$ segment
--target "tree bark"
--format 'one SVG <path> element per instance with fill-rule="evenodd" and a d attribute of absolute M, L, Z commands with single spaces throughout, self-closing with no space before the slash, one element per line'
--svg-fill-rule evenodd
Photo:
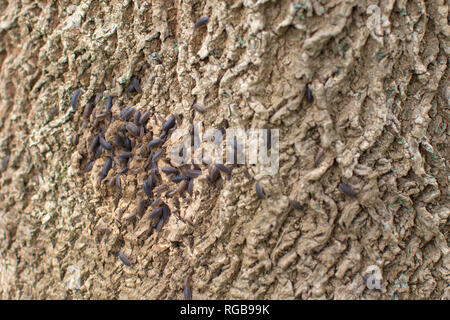
<path fill-rule="evenodd" d="M 449 46 L 448 6 L 444 0 L 328 1 L 214 1 L 65 1 L 0 1 L 0 284 L 0 299 L 182 299 L 185 277 L 190 274 L 193 299 L 449 299 L 450 293 L 449 225 L 449 90 L 447 65 Z M 189 128 L 191 120 L 202 121 L 204 128 L 223 127 L 225 118 L 231 127 L 280 129 L 280 160 L 277 175 L 263 176 L 260 166 L 242 165 L 234 167 L 229 181 L 225 175 L 214 185 L 201 178 L 195 181 L 193 200 L 180 199 L 179 211 L 173 199 L 167 201 L 172 214 L 161 230 L 144 237 L 139 222 L 126 224 L 123 217 L 135 212 L 144 196 L 141 185 L 149 173 L 141 172 L 137 163 L 120 177 L 124 195 L 115 203 L 118 193 L 113 184 L 119 169 L 118 159 L 100 186 L 97 179 L 107 158 L 118 154 L 105 150 L 89 172 L 84 172 L 90 159 L 89 147 L 98 131 L 92 115 L 84 126 L 84 108 L 102 91 L 94 110 L 96 116 L 103 112 L 108 96 L 113 96 L 112 119 L 104 138 L 110 143 L 121 125 L 120 112 L 126 105 L 151 113 L 147 128 L 159 133 L 162 118 L 178 114 L 178 128 Z M 355 197 L 344 194 L 338 186 L 342 182 L 358 193 Z M 142 93 L 128 91 L 134 77 L 140 81 Z M 82 89 L 76 109 L 72 110 L 71 99 L 76 89 Z M 267 196 L 259 200 L 255 190 L 257 181 Z M 308 85 L 315 100 L 310 104 L 304 96 Z M 193 24 L 206 15 L 210 20 L 196 29 Z M 380 288 L 369 288 L 367 279 L 379 280 Z M 205 108 L 206 113 L 193 112 L 194 102 Z M 121 251 L 131 262 L 127 267 L 119 257 Z M 291 208 L 289 200 L 296 200 L 302 208 Z"/>

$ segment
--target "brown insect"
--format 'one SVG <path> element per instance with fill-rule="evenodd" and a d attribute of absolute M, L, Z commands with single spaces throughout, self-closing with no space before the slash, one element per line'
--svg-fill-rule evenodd
<path fill-rule="evenodd" d="M 255 186 L 256 193 L 259 199 L 264 199 L 266 198 L 263 188 L 258 184 L 260 183 L 256 183 Z"/>
<path fill-rule="evenodd" d="M 119 257 L 122 262 L 127 266 L 131 266 L 131 263 L 129 259 L 120 251 L 119 253 Z"/>
<path fill-rule="evenodd" d="M 345 184 L 341 183 L 338 186 L 338 187 L 341 191 L 347 195 L 352 196 L 350 197 L 355 197 L 357 196 L 357 192 L 355 192 L 352 188 Z"/>
<path fill-rule="evenodd" d="M 190 281 L 191 279 L 190 275 L 187 275 L 184 282 L 184 300 L 191 300 L 192 298 L 192 294 Z"/>

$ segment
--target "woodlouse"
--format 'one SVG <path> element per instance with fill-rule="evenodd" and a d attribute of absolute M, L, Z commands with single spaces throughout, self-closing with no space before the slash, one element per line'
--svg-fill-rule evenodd
<path fill-rule="evenodd" d="M 127 266 L 131 266 L 131 263 L 129 259 L 121 252 L 118 253 L 118 254 L 121 261 Z"/>
<path fill-rule="evenodd" d="M 106 104 L 106 111 L 109 112 L 111 111 L 113 103 L 113 98 L 112 96 L 108 96 Z"/>
<path fill-rule="evenodd" d="M 192 298 L 192 294 L 190 282 L 190 275 L 187 275 L 184 282 L 184 300 L 191 300 Z"/>
<path fill-rule="evenodd" d="M 194 28 L 198 28 L 202 26 L 207 24 L 209 20 L 209 17 L 206 16 L 201 18 L 194 24 Z"/>
<path fill-rule="evenodd" d="M 322 151 L 320 151 L 315 155 L 314 160 L 314 167 L 317 167 L 320 163 L 322 160 L 324 156 L 324 152 Z"/>
<path fill-rule="evenodd" d="M 347 195 L 354 197 L 358 196 L 357 195 L 357 191 L 356 193 L 352 188 L 345 184 L 341 183 L 338 186 L 338 187 L 341 191 Z"/>
<path fill-rule="evenodd" d="M 103 148 L 107 150 L 111 150 L 113 149 L 111 145 L 112 144 L 110 144 L 102 137 L 100 137 L 99 140 L 100 144 Z"/>
<path fill-rule="evenodd" d="M 197 104 L 194 104 L 193 107 L 197 112 L 201 113 L 205 113 L 206 111 L 203 107 Z"/>
<path fill-rule="evenodd" d="M 231 169 L 227 167 L 223 164 L 218 163 L 214 165 L 216 166 L 216 167 L 223 172 L 227 174 L 231 174 Z"/>
<path fill-rule="evenodd" d="M 77 108 L 78 102 L 79 97 L 81 93 L 81 90 L 79 89 L 77 89 L 74 93 L 71 99 L 71 101 L 72 109 L 75 110 Z"/>
<path fill-rule="evenodd" d="M 138 127 L 133 122 L 129 122 L 126 124 L 126 128 L 128 132 L 132 135 L 136 137 L 139 136 L 140 131 Z"/>
<path fill-rule="evenodd" d="M 256 193 L 259 199 L 265 199 L 265 196 L 266 198 L 263 188 L 258 184 L 260 183 L 256 183 L 255 186 Z"/>
<path fill-rule="evenodd" d="M 297 209 L 301 209 L 302 211 L 303 207 L 299 202 L 298 202 L 294 200 L 289 200 L 289 203 L 292 208 Z"/>
<path fill-rule="evenodd" d="M 172 116 L 163 124 L 162 129 L 163 131 L 168 132 L 170 128 L 171 129 L 175 124 L 175 118 L 176 117 Z"/>
<path fill-rule="evenodd" d="M 164 142 L 162 139 L 161 139 L 158 138 L 153 140 L 148 143 L 147 148 L 150 150 L 160 145 Z"/>
<path fill-rule="evenodd" d="M 313 93 L 312 92 L 310 88 L 309 89 L 309 84 L 307 84 L 306 87 L 306 99 L 309 104 L 312 104 L 314 101 Z"/>

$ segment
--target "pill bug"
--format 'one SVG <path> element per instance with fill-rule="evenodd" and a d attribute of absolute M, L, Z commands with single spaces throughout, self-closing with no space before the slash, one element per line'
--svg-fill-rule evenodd
<path fill-rule="evenodd" d="M 131 263 L 129 259 L 120 251 L 118 255 L 119 255 L 120 260 L 127 266 L 131 266 Z"/>
<path fill-rule="evenodd" d="M 103 148 L 107 150 L 111 150 L 113 149 L 111 145 L 111 144 L 108 143 L 103 137 L 99 137 L 99 140 L 100 144 Z"/>
<path fill-rule="evenodd" d="M 190 275 L 187 275 L 184 282 L 184 300 L 191 300 L 192 298 L 192 294 L 190 282 Z"/>
<path fill-rule="evenodd" d="M 111 112 L 112 107 L 113 103 L 113 98 L 112 96 L 108 96 L 106 104 L 106 112 Z"/>
<path fill-rule="evenodd" d="M 306 99 L 309 104 L 312 104 L 314 101 L 313 93 L 312 92 L 310 88 L 309 89 L 309 84 L 307 84 L 306 87 Z"/>
<path fill-rule="evenodd" d="M 158 198 L 163 192 L 168 190 L 170 188 L 166 185 L 162 185 L 155 189 L 155 191 L 157 195 Z"/>
<path fill-rule="evenodd" d="M 1 164 L 1 172 L 2 172 L 6 171 L 10 157 L 8 154 L 2 161 Z"/>
<path fill-rule="evenodd" d="M 265 199 L 265 196 L 266 198 L 263 188 L 258 184 L 260 183 L 256 183 L 255 186 L 256 193 L 259 199 Z"/>
<path fill-rule="evenodd" d="M 192 178 L 196 178 L 202 174 L 202 171 L 200 170 L 196 170 L 186 169 L 185 172 L 187 176 Z"/>
<path fill-rule="evenodd" d="M 338 186 L 338 187 L 341 191 L 347 195 L 354 197 L 357 196 L 357 192 L 355 192 L 352 188 L 345 184 L 341 183 Z"/>
<path fill-rule="evenodd" d="M 231 175 L 231 169 L 227 167 L 223 164 L 221 164 L 219 163 L 214 165 L 221 171 L 229 175 L 230 173 Z"/>
<path fill-rule="evenodd" d="M 100 137 L 99 136 L 95 136 L 91 144 L 89 150 L 91 154 L 95 153 L 95 150 L 96 152 L 98 145 L 99 147 L 99 143 Z"/>
<path fill-rule="evenodd" d="M 209 20 L 209 17 L 205 16 L 206 17 L 203 17 L 198 20 L 197 21 L 194 25 L 194 28 L 198 28 L 202 26 L 207 24 Z"/>
<path fill-rule="evenodd" d="M 129 159 L 132 155 L 132 153 L 130 152 L 124 152 L 119 154 L 119 158 L 124 159 Z"/>
<path fill-rule="evenodd" d="M 158 217 L 162 214 L 162 208 L 160 207 L 158 208 L 157 208 L 153 210 L 149 213 L 148 217 L 152 219 Z"/>
<path fill-rule="evenodd" d="M 191 178 L 189 181 L 189 183 L 187 189 L 188 194 L 191 196 L 193 195 L 194 179 Z"/>
<path fill-rule="evenodd" d="M 184 175 L 179 175 L 174 177 L 170 180 L 173 182 L 178 183 L 184 180 L 189 180 L 189 177 Z"/>
<path fill-rule="evenodd" d="M 94 159 L 96 159 L 100 158 L 101 155 L 103 151 L 103 149 L 102 145 L 99 145 L 96 150 L 94 155 Z"/>
<path fill-rule="evenodd" d="M 188 181 L 186 180 L 184 180 L 180 182 L 177 189 L 176 188 L 176 193 L 180 195 L 185 191 L 188 185 Z"/>
<path fill-rule="evenodd" d="M 162 139 L 158 138 L 153 140 L 148 143 L 147 148 L 150 150 L 160 145 L 164 142 Z"/>
<path fill-rule="evenodd" d="M 116 176 L 115 183 L 117 188 L 120 194 L 122 194 L 121 180 L 120 179 L 121 174 L 120 173 Z"/>
<path fill-rule="evenodd" d="M 215 166 L 214 165 L 210 171 L 209 178 L 209 180 L 212 184 L 213 183 L 220 177 L 220 173 L 219 169 Z"/>
<path fill-rule="evenodd" d="M 149 204 L 149 201 L 145 199 L 141 199 L 139 203 L 139 205 L 136 214 L 139 218 L 141 218 L 145 212 L 146 209 Z"/>
<path fill-rule="evenodd" d="M 161 149 L 157 151 L 152 157 L 151 161 L 154 163 L 155 163 L 164 151 L 164 149 Z"/>
<path fill-rule="evenodd" d="M 77 89 L 72 96 L 71 100 L 72 110 L 75 111 L 78 105 L 78 103 L 79 97 L 81 93 L 81 90 L 79 89 Z"/>
<path fill-rule="evenodd" d="M 146 180 L 143 184 L 143 189 L 146 195 L 150 198 L 152 195 L 152 188 L 149 182 L 147 181 Z"/>
<path fill-rule="evenodd" d="M 139 120 L 139 124 L 144 126 L 147 122 L 149 118 L 150 114 L 150 111 L 146 111 L 148 112 L 143 113 L 140 118 Z"/>
<path fill-rule="evenodd" d="M 137 77 L 133 77 L 131 81 L 131 84 L 129 88 L 129 92 L 132 92 L 135 91 L 140 94 L 141 92 L 142 94 L 141 84 L 140 86 L 140 81 Z M 131 87 L 131 91 L 130 90 Z"/>
<path fill-rule="evenodd" d="M 170 214 L 170 209 L 168 205 L 164 203 L 163 203 L 161 207 L 162 207 L 163 217 L 164 221 L 168 221 Z"/>
<path fill-rule="evenodd" d="M 140 130 L 139 132 L 139 128 L 134 124 L 136 123 L 128 122 L 126 125 L 126 130 L 132 135 L 136 137 L 139 136 Z"/>
<path fill-rule="evenodd" d="M 303 206 L 298 202 L 294 200 L 289 200 L 289 203 L 292 208 L 297 209 L 303 209 Z"/>
<path fill-rule="evenodd" d="M 86 173 L 88 172 L 93 168 L 95 161 L 91 161 L 87 166 L 84 171 Z"/>
<path fill-rule="evenodd" d="M 72 143 L 73 145 L 77 145 L 79 140 L 79 137 L 77 133 L 75 133 L 72 138 Z"/>
<path fill-rule="evenodd" d="M 162 199 L 158 196 L 150 205 L 151 208 L 155 208 L 159 206 L 162 201 Z"/>
<path fill-rule="evenodd" d="M 197 112 L 202 113 L 202 114 L 206 112 L 206 111 L 203 107 L 198 104 L 194 104 L 193 107 Z"/>
<path fill-rule="evenodd" d="M 170 128 L 171 129 L 175 124 L 175 118 L 173 115 L 163 124 L 162 129 L 163 131 L 168 132 Z"/>
<path fill-rule="evenodd" d="M 322 151 L 320 151 L 315 155 L 314 160 L 314 167 L 317 167 L 320 163 L 322 160 L 324 156 L 324 152 Z"/>
<path fill-rule="evenodd" d="M 120 112 L 119 117 L 122 121 L 128 121 L 131 116 L 132 116 L 135 111 L 135 109 L 131 107 L 126 107 Z"/>
<path fill-rule="evenodd" d="M 140 125 L 140 121 L 141 113 L 138 109 L 134 115 L 134 123 L 137 127 L 138 126 Z"/>
<path fill-rule="evenodd" d="M 162 228 L 164 223 L 164 219 L 162 218 L 160 218 L 160 219 L 155 229 L 156 229 L 156 232 L 159 232 Z"/>
<path fill-rule="evenodd" d="M 105 162 L 98 178 L 98 184 L 102 183 L 101 182 L 107 175 L 112 166 L 112 159 L 109 157 L 108 157 Z"/>

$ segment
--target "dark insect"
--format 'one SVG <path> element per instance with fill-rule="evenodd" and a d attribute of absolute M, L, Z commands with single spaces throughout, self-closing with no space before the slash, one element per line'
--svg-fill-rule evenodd
<path fill-rule="evenodd" d="M 100 158 L 101 154 L 102 154 L 103 148 L 101 145 L 99 145 L 94 155 L 94 159 L 96 159 Z"/>
<path fill-rule="evenodd" d="M 102 91 L 98 93 L 97 93 L 95 97 L 94 103 L 96 106 L 98 102 L 102 99 L 103 95 L 103 91 Z"/>
<path fill-rule="evenodd" d="M 162 214 L 162 208 L 157 208 L 155 209 L 149 213 L 149 218 L 153 218 L 158 217 Z"/>
<path fill-rule="evenodd" d="M 152 161 L 153 163 L 156 162 L 161 155 L 164 151 L 165 150 L 161 149 L 157 151 L 152 157 Z"/>
<path fill-rule="evenodd" d="M 176 117 L 172 116 L 163 124 L 162 129 L 163 131 L 168 132 L 170 128 L 171 129 L 175 124 L 175 118 Z"/>
<path fill-rule="evenodd" d="M 150 150 L 157 146 L 161 145 L 164 141 L 161 139 L 158 138 L 153 140 L 148 143 L 147 148 Z"/>
<path fill-rule="evenodd" d="M 119 156 L 120 159 L 124 160 L 129 159 L 132 155 L 132 153 L 130 152 L 123 152 L 125 153 L 120 153 Z"/>
<path fill-rule="evenodd" d="M 186 175 L 192 178 L 196 178 L 202 174 L 202 171 L 200 170 L 196 170 L 186 169 Z"/>
<path fill-rule="evenodd" d="M 72 141 L 73 145 L 77 145 L 78 144 L 79 138 L 78 134 L 75 133 L 73 137 L 72 136 Z"/>
<path fill-rule="evenodd" d="M 152 202 L 150 206 L 151 208 L 155 208 L 158 207 L 162 200 L 159 196 L 158 198 L 157 198 Z"/>
<path fill-rule="evenodd" d="M 193 193 L 194 179 L 190 179 L 187 189 L 188 194 L 189 194 L 191 197 Z"/>
<path fill-rule="evenodd" d="M 190 275 L 187 275 L 184 282 L 184 300 L 192 300 L 192 294 L 190 282 Z"/>
<path fill-rule="evenodd" d="M 99 143 L 100 137 L 99 136 L 95 136 L 95 137 L 92 142 L 89 149 L 90 153 L 95 153 L 95 150 L 96 152 L 98 145 L 99 147 Z"/>
<path fill-rule="evenodd" d="M 59 110 L 57 109 L 59 108 L 55 108 L 53 109 L 48 113 L 50 117 L 52 117 L 57 114 Z"/>
<path fill-rule="evenodd" d="M 85 107 L 83 115 L 84 120 L 87 122 L 89 119 L 95 106 L 95 104 L 93 100 L 92 99 L 88 101 Z"/>
<path fill-rule="evenodd" d="M 169 191 L 165 194 L 166 198 L 169 198 L 173 196 L 176 192 L 176 190 L 173 190 Z"/>
<path fill-rule="evenodd" d="M 81 90 L 79 89 L 77 89 L 74 93 L 71 99 L 71 101 L 72 109 L 75 110 L 77 108 L 78 102 L 79 97 L 81 93 Z"/>
<path fill-rule="evenodd" d="M 298 202 L 294 200 L 289 200 L 289 203 L 291 207 L 295 209 L 299 209 L 302 210 L 303 208 L 303 206 Z"/>
<path fill-rule="evenodd" d="M 227 174 L 231 174 L 231 169 L 230 169 L 223 164 L 219 164 L 219 163 L 215 165 L 218 169 Z"/>
<path fill-rule="evenodd" d="M 98 180 L 98 184 L 102 183 L 101 182 L 107 175 L 112 166 L 112 159 L 109 157 L 108 157 L 105 162 L 101 172 L 100 173 Z"/>
<path fill-rule="evenodd" d="M 170 214 L 170 208 L 166 205 L 168 204 L 163 203 L 162 205 L 163 217 L 164 221 L 168 221 Z"/>
<path fill-rule="evenodd" d="M 306 87 L 306 99 L 309 104 L 312 104 L 314 102 L 314 98 L 312 92 L 309 87 L 309 84 L 307 84 Z"/>
<path fill-rule="evenodd" d="M 139 204 L 139 206 L 136 213 L 138 217 L 139 215 L 140 219 L 145 212 L 146 207 L 149 205 L 149 201 L 144 199 L 142 199 Z"/>
<path fill-rule="evenodd" d="M 124 221 L 127 223 L 133 219 L 137 218 L 136 217 L 136 213 L 132 213 L 134 214 L 126 215 L 128 216 L 124 217 Z"/>
<path fill-rule="evenodd" d="M 131 85 L 130 85 L 128 90 L 129 92 L 133 92 L 135 91 L 140 94 L 141 92 L 142 94 L 142 90 L 140 85 L 140 81 L 137 77 L 133 77 L 131 81 Z"/>
<path fill-rule="evenodd" d="M 119 257 L 122 262 L 127 266 L 131 266 L 131 263 L 129 259 L 121 252 L 119 252 Z"/>
<path fill-rule="evenodd" d="M 255 186 L 256 193 L 259 199 L 265 199 L 265 197 L 266 197 L 264 192 L 262 188 L 259 184 L 260 183 L 256 183 Z"/>
<path fill-rule="evenodd" d="M 126 125 L 126 130 L 132 135 L 136 137 L 138 137 L 140 132 L 139 128 L 134 124 L 136 123 L 128 122 Z"/>
<path fill-rule="evenodd" d="M 96 120 L 104 119 L 108 117 L 109 115 L 109 113 L 105 112 L 97 115 L 95 116 Z"/>
<path fill-rule="evenodd" d="M 180 175 L 178 176 L 176 176 L 171 179 L 172 182 L 178 183 L 184 180 L 189 180 L 189 177 L 188 176 Z"/>
<path fill-rule="evenodd" d="M 145 125 L 146 124 L 148 120 L 150 115 L 150 111 L 146 111 L 148 112 L 143 113 L 140 118 L 139 120 L 139 124 L 141 125 Z"/>
<path fill-rule="evenodd" d="M 355 192 L 352 188 L 345 184 L 341 183 L 338 186 L 339 189 L 344 193 L 348 195 L 353 197 L 357 196 L 357 192 Z"/>
<path fill-rule="evenodd" d="M 104 149 L 108 150 L 112 150 L 112 148 L 111 144 L 110 144 L 102 137 L 100 137 L 99 140 L 100 144 Z"/>
<path fill-rule="evenodd" d="M 219 170 L 215 165 L 211 170 L 210 172 L 209 179 L 211 183 L 214 183 L 220 176 L 220 172 Z"/>
<path fill-rule="evenodd" d="M 122 194 L 121 182 L 120 177 L 120 172 L 116 177 L 116 186 L 119 191 L 120 194 Z"/>
<path fill-rule="evenodd" d="M 152 195 L 152 188 L 151 184 L 147 181 L 146 180 L 143 184 L 143 189 L 146 195 L 150 198 Z"/>
<path fill-rule="evenodd" d="M 95 161 L 91 161 L 85 169 L 84 172 L 88 172 L 93 168 Z"/>
<path fill-rule="evenodd" d="M 324 156 L 324 152 L 323 151 L 319 151 L 314 158 L 314 166 L 317 167 L 320 163 L 322 160 Z"/>
<path fill-rule="evenodd" d="M 195 23 L 194 28 L 198 28 L 202 26 L 207 24 L 209 20 L 209 18 L 207 17 L 203 17 L 201 18 Z"/>
<path fill-rule="evenodd" d="M 163 186 L 158 187 L 155 191 L 158 197 L 162 194 L 161 193 L 169 189 L 169 187 L 165 185 L 161 185 Z"/>
<path fill-rule="evenodd" d="M 165 222 L 163 218 L 160 218 L 160 219 L 156 227 L 156 231 L 159 232 L 161 229 L 164 223 Z"/>
<path fill-rule="evenodd" d="M 1 166 L 1 172 L 4 172 L 7 168 L 10 157 L 8 154 L 2 161 Z"/>
<path fill-rule="evenodd" d="M 137 126 L 141 125 L 140 124 L 139 120 L 140 122 L 141 112 L 139 111 L 137 111 L 134 116 L 134 124 Z"/>
<path fill-rule="evenodd" d="M 120 147 L 125 150 L 131 151 L 132 147 L 131 145 L 131 141 L 126 137 L 122 137 L 121 135 L 116 135 L 115 138 L 115 143 Z"/>
<path fill-rule="evenodd" d="M 186 180 L 184 180 L 180 182 L 178 188 L 176 189 L 176 193 L 180 195 L 183 194 L 183 193 L 186 189 L 188 185 L 188 181 Z"/>
<path fill-rule="evenodd" d="M 120 174 L 122 174 L 128 171 L 129 168 L 128 167 L 124 167 L 119 173 Z"/>
<path fill-rule="evenodd" d="M 128 121 L 128 120 L 132 115 L 135 111 L 135 109 L 131 107 L 128 106 L 121 110 L 121 111 L 119 116 L 122 121 Z"/>
<path fill-rule="evenodd" d="M 193 107 L 197 112 L 201 113 L 205 113 L 206 111 L 203 107 L 197 104 L 194 104 Z"/>
<path fill-rule="evenodd" d="M 113 98 L 112 96 L 108 96 L 106 104 L 106 111 L 109 112 L 111 111 L 113 102 Z"/>

